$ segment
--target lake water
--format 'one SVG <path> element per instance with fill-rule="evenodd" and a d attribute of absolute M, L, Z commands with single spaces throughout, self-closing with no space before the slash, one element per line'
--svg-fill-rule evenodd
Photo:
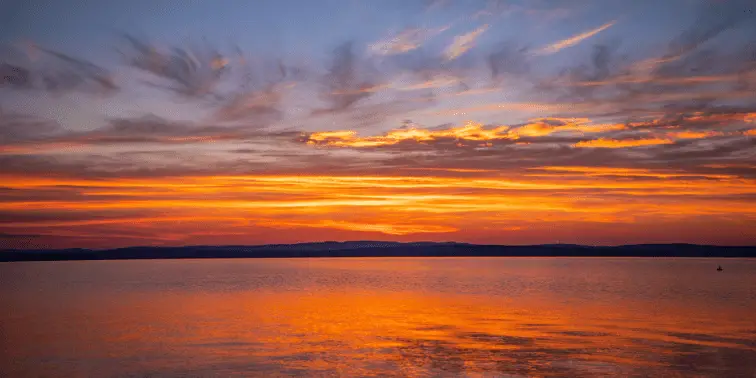
<path fill-rule="evenodd" d="M 0 263 L 0 377 L 188 377 L 277 376 L 536 377 L 549 376 L 756 377 L 756 260 L 561 258 L 358 258 L 350 259 L 235 259 Z"/>

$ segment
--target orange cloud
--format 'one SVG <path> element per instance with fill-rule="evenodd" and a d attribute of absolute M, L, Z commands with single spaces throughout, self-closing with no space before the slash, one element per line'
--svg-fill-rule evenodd
<path fill-rule="evenodd" d="M 674 140 L 657 138 L 620 140 L 599 138 L 594 140 L 584 141 L 579 142 L 573 145 L 574 147 L 583 148 L 622 148 L 669 144 L 673 144 Z"/>
<path fill-rule="evenodd" d="M 623 130 L 627 127 L 623 124 L 590 124 L 591 120 L 586 118 L 542 118 L 532 120 L 527 124 L 511 131 L 513 135 L 519 137 L 527 136 L 532 137 L 545 136 L 550 135 L 556 132 L 574 131 L 580 133 L 599 133 L 601 132 Z M 547 123 L 550 121 L 562 122 L 564 124 L 557 124 Z"/>
<path fill-rule="evenodd" d="M 491 128 L 486 128 L 480 123 L 467 122 L 464 126 L 439 130 L 431 130 L 419 128 L 397 129 L 389 131 L 384 136 L 358 137 L 356 132 L 351 131 L 318 132 L 308 135 L 307 143 L 317 145 L 325 145 L 339 147 L 371 147 L 393 145 L 405 141 L 426 142 L 441 139 L 453 139 L 475 141 L 488 141 L 500 139 L 511 139 L 511 135 L 507 133 L 509 126 L 502 126 Z"/>
<path fill-rule="evenodd" d="M 420 143 L 444 139 L 452 139 L 460 141 L 470 141 L 489 142 L 499 140 L 516 140 L 522 137 L 533 137 L 546 136 L 558 132 L 596 133 L 610 131 L 623 130 L 626 126 L 622 124 L 590 124 L 590 120 L 585 118 L 564 119 L 560 118 L 540 118 L 518 127 L 514 128 L 505 125 L 494 127 L 486 127 L 480 123 L 468 122 L 462 126 L 439 130 L 433 130 L 415 127 L 404 129 L 394 129 L 381 136 L 359 137 L 356 132 L 350 130 L 315 132 L 306 137 L 307 143 L 313 145 L 322 145 L 338 147 L 374 147 L 392 145 L 405 141 L 412 141 Z"/>
<path fill-rule="evenodd" d="M 683 131 L 677 132 L 667 133 L 667 137 L 675 139 L 700 139 L 724 135 L 722 132 L 712 131 Z"/>

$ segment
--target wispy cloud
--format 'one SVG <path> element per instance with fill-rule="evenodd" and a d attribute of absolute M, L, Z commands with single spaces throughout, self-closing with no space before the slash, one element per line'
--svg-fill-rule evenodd
<path fill-rule="evenodd" d="M 369 49 L 372 53 L 380 55 L 392 55 L 405 53 L 416 49 L 420 47 L 429 39 L 449 29 L 449 25 L 436 29 L 429 29 L 413 28 L 407 29 L 392 37 L 378 41 L 370 45 Z"/>
<path fill-rule="evenodd" d="M 488 29 L 489 25 L 486 24 L 471 32 L 455 37 L 451 45 L 448 46 L 444 52 L 444 56 L 446 60 L 451 60 L 455 59 L 463 54 L 473 47 L 476 39 Z"/>
<path fill-rule="evenodd" d="M 294 141 L 299 137 L 299 132 L 281 132 L 263 131 L 258 127 L 247 124 L 235 126 L 220 126 L 212 124 L 198 124 L 183 122 L 175 122 L 152 116 L 136 118 L 112 119 L 104 126 L 90 131 L 78 132 L 65 130 L 53 122 L 32 117 L 25 117 L 14 113 L 6 114 L 0 113 L 0 150 L 0 154 L 36 154 L 81 152 L 90 147 L 104 147 L 131 146 L 138 144 L 144 146 L 205 144 L 220 142 L 234 142 L 269 141 L 275 139 Z M 239 110 L 227 109 L 229 118 L 237 112 L 250 112 L 250 109 Z"/>
<path fill-rule="evenodd" d="M 201 97 L 213 93 L 223 76 L 228 70 L 228 59 L 215 48 L 207 45 L 201 48 L 190 48 L 174 47 L 170 49 L 162 49 L 151 42 L 142 40 L 130 35 L 125 35 L 124 38 L 130 47 L 121 52 L 125 63 L 139 70 L 149 74 L 162 81 L 151 85 L 170 90 L 185 97 Z"/>
<path fill-rule="evenodd" d="M 354 51 L 353 43 L 348 42 L 341 45 L 333 51 L 333 60 L 328 73 L 324 78 L 325 90 L 321 94 L 326 101 L 330 104 L 329 108 L 315 110 L 317 114 L 338 112 L 343 111 L 353 106 L 359 101 L 368 97 L 374 92 L 368 89 L 376 87 L 374 80 L 372 80 L 359 70 L 360 66 L 357 55 Z"/>
<path fill-rule="evenodd" d="M 699 11 L 695 22 L 682 32 L 678 37 L 671 41 L 666 58 L 675 58 L 686 54 L 696 49 L 703 44 L 719 35 L 725 31 L 734 28 L 744 21 L 756 19 L 756 14 L 753 10 L 753 3 L 748 0 L 731 0 L 729 1 L 707 1 Z"/>
<path fill-rule="evenodd" d="M 0 88 L 7 87 L 18 90 L 40 90 L 58 94 L 76 91 L 93 92 L 99 95 L 104 94 L 113 94 L 120 89 L 110 72 L 104 68 L 86 60 L 75 57 L 31 43 L 25 45 L 27 53 L 19 54 L 17 48 L 0 45 Z M 24 59 L 11 59 L 14 51 L 18 55 L 24 55 Z"/>
<path fill-rule="evenodd" d="M 555 53 L 563 49 L 576 45 L 581 42 L 609 28 L 614 25 L 617 21 L 611 21 L 599 27 L 563 40 L 554 43 L 544 47 L 534 52 L 535 55 L 547 55 Z"/>

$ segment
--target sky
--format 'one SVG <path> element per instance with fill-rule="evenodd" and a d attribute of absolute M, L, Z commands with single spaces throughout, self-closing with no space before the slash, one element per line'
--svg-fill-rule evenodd
<path fill-rule="evenodd" d="M 0 248 L 107 248 L 138 245 L 259 244 L 346 240 L 451 241 L 491 244 L 581 244 L 691 243 L 756 246 L 756 6 L 750 0 L 522 0 L 146 1 L 0 0 Z"/>

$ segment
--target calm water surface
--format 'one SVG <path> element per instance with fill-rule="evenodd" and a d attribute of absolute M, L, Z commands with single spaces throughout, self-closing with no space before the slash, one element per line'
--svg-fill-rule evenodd
<path fill-rule="evenodd" d="M 0 263 L 0 377 L 201 377 L 268 376 L 544 377 L 549 376 L 756 377 L 756 260 L 553 258 L 358 258 L 352 259 L 247 259 Z M 715 271 L 717 264 L 723 264 L 724 272 Z"/>

